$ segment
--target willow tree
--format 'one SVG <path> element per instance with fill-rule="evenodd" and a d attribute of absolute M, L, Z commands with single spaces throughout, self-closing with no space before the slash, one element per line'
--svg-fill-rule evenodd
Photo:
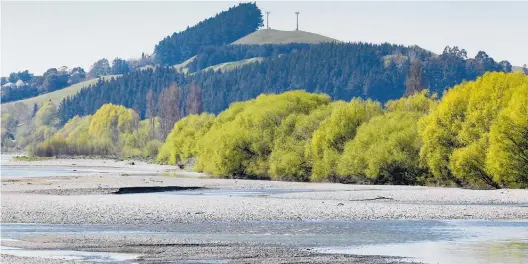
<path fill-rule="evenodd" d="M 359 127 L 356 137 L 347 143 L 343 154 L 340 158 L 337 166 L 339 176 L 352 182 L 361 182 L 366 181 L 365 178 L 374 183 L 381 184 L 416 184 L 418 178 L 423 175 L 424 169 L 420 167 L 419 160 L 419 155 L 421 144 L 418 135 L 417 121 L 423 115 L 416 112 L 397 112 L 375 117 Z"/>
<path fill-rule="evenodd" d="M 494 181 L 500 183 L 501 185 L 519 188 L 528 188 L 528 83 L 514 88 L 512 97 L 505 108 L 501 111 L 498 117 L 491 127 L 489 143 L 490 145 L 486 160 L 486 165 L 493 177 Z"/>
<path fill-rule="evenodd" d="M 204 136 L 200 144 L 200 150 L 197 168 L 214 175 L 237 177 L 269 177 L 269 158 L 272 152 L 277 135 L 277 131 L 288 116 L 295 114 L 307 114 L 322 105 L 328 104 L 330 100 L 327 95 L 312 94 L 302 91 L 293 91 L 277 95 L 261 95 L 255 99 L 241 104 L 235 104 L 218 116 L 210 130 Z"/>
<path fill-rule="evenodd" d="M 168 136 L 165 142 L 161 148 L 157 157 L 158 162 L 163 163 L 184 165 L 192 158 L 197 157 L 199 151 L 198 146 L 198 142 L 209 130 L 214 120 L 214 115 L 204 113 L 200 115 L 190 115 L 182 119 L 173 125 L 174 127 Z"/>
<path fill-rule="evenodd" d="M 340 101 L 333 103 L 331 114 L 325 119 L 314 133 L 311 141 L 311 145 L 309 150 L 309 154 L 313 161 L 312 175 L 310 179 L 314 180 L 333 179 L 336 175 L 336 163 L 344 149 L 346 142 L 354 138 L 359 126 L 373 117 L 382 114 L 382 108 L 380 104 L 371 100 L 363 101 L 358 99 L 354 99 L 348 103 Z"/>
<path fill-rule="evenodd" d="M 309 181 L 312 172 L 313 162 L 309 154 L 311 139 L 314 132 L 319 126 L 321 122 L 329 116 L 332 108 L 332 104 L 325 104 L 320 107 L 312 111 L 308 114 L 293 114 L 288 116 L 282 123 L 278 129 L 269 161 L 270 171 L 270 175 L 272 179 L 277 180 Z"/>
<path fill-rule="evenodd" d="M 49 135 L 47 141 L 39 145 L 35 153 L 37 155 L 45 156 L 56 155 L 122 155 L 131 156 L 154 157 L 156 156 L 161 143 L 156 136 L 160 128 L 159 121 L 157 118 L 140 121 L 139 116 L 135 111 L 119 105 L 105 104 L 93 115 L 81 117 L 77 116 L 71 119 L 58 131 L 53 136 Z M 150 125 L 153 121 L 154 126 Z"/>
<path fill-rule="evenodd" d="M 421 140 L 418 134 L 418 120 L 430 111 L 436 104 L 435 95 L 431 96 L 425 90 L 410 96 L 388 102 L 386 106 L 387 111 L 382 115 L 373 118 L 360 126 L 355 137 L 345 145 L 345 149 L 337 165 L 339 177 L 352 181 L 360 182 L 365 181 L 381 184 L 419 184 L 427 173 L 427 169 L 421 166 L 419 162 L 419 154 L 421 146 Z"/>
<path fill-rule="evenodd" d="M 500 116 L 502 111 L 507 108 L 513 97 L 517 97 L 524 88 L 528 82 L 528 77 L 522 74 L 486 73 L 484 76 L 473 82 L 469 82 L 458 85 L 448 91 L 434 110 L 421 120 L 420 132 L 423 142 L 420 156 L 424 164 L 428 166 L 438 182 L 454 182 L 460 185 L 465 185 L 481 187 L 492 186 L 492 187 L 509 186 L 495 180 L 494 173 L 487 164 L 486 157 L 490 147 L 490 130 L 501 120 Z"/>
<path fill-rule="evenodd" d="M 138 126 L 140 120 L 138 114 L 133 110 L 120 105 L 105 104 L 95 112 L 90 122 L 88 131 L 89 135 L 95 138 L 100 138 L 105 140 L 109 140 L 114 144 L 118 143 L 120 133 L 126 133 L 134 131 Z"/>

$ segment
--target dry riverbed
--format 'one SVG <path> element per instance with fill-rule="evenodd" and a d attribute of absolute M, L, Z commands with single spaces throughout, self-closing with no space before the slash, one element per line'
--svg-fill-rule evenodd
<path fill-rule="evenodd" d="M 376 186 L 321 183 L 304 183 L 219 179 L 213 179 L 202 174 L 179 171 L 177 167 L 148 164 L 140 162 L 106 160 L 72 159 L 54 159 L 39 161 L 2 161 L 2 170 L 16 167 L 31 168 L 61 167 L 78 173 L 74 175 L 55 177 L 1 177 L 1 223 L 75 224 L 147 226 L 176 225 L 186 223 L 268 221 L 359 220 L 394 219 L 515 219 L 528 220 L 528 191 L 507 189 L 499 190 L 476 190 L 406 186 Z M 398 259 L 393 258 L 316 253 L 304 248 L 275 245 L 264 245 L 256 246 L 249 243 L 229 243 L 204 239 L 191 241 L 172 236 L 168 237 L 135 236 L 118 234 L 107 236 L 82 234 L 62 236 L 49 234 L 26 238 L 22 241 L 2 241 L 2 246 L 42 249 L 61 249 L 127 253 L 140 255 L 139 263 L 162 263 L 173 260 L 205 259 L 227 260 L 232 263 L 298 263 L 399 263 Z M 26 256 L 12 256 L 2 255 L 3 263 L 30 263 L 36 259 Z M 75 262 L 75 260 L 48 260 L 50 264 L 58 261 Z"/>

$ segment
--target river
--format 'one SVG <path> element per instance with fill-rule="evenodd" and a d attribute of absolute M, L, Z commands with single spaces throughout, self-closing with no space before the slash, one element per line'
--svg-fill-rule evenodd
<path fill-rule="evenodd" d="M 400 256 L 412 261 L 418 261 L 428 263 L 464 263 L 469 264 L 486 263 L 523 264 L 528 263 L 528 221 L 446 220 L 373 220 L 329 221 L 306 221 L 256 221 L 234 222 L 204 222 L 169 225 L 158 224 L 145 226 L 129 225 L 69 225 L 6 223 L 1 224 L 1 241 L 23 240 L 29 236 L 94 234 L 104 236 L 121 235 L 159 237 L 176 237 L 193 241 L 222 241 L 228 243 L 253 243 L 265 245 L 282 245 L 292 247 L 306 248 L 323 253 Z M 33 250 L 9 247 L 2 245 L 2 254 L 50 258 L 58 258 L 102 262 L 133 263 L 139 255 L 131 253 L 89 252 L 65 249 L 57 250 Z M 22 176 L 40 177 L 70 175 L 78 173 L 70 169 L 60 168 L 2 167 L 1 172 L 3 176 L 17 177 Z M 213 191 L 193 191 L 175 192 L 174 195 L 264 195 L 266 191 L 247 191 L 215 190 Z M 268 193 L 280 193 L 285 190 L 270 189 Z M 212 263 L 203 261 L 195 263 Z"/>

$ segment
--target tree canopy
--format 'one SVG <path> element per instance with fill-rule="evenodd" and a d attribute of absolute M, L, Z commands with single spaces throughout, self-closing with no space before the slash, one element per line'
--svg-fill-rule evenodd
<path fill-rule="evenodd" d="M 425 165 L 429 167 L 438 182 L 452 181 L 459 185 L 488 186 L 527 186 L 526 178 L 518 176 L 526 173 L 526 163 L 522 158 L 526 150 L 526 120 L 528 120 L 525 103 L 527 99 L 528 77 L 522 74 L 487 73 L 475 82 L 469 82 L 458 85 L 451 89 L 444 95 L 435 109 L 428 115 L 421 120 L 420 131 L 424 144 L 420 155 Z M 518 172 L 512 174 L 504 175 L 510 172 Z"/>
<path fill-rule="evenodd" d="M 154 158 L 156 156 L 161 143 L 157 137 L 159 126 L 159 122 L 157 119 L 140 121 L 139 116 L 136 112 L 119 105 L 105 104 L 94 114 L 82 117 L 76 116 L 68 121 L 63 127 L 51 136 L 41 142 L 33 151 L 35 155 L 42 156 L 73 155 L 114 155 L 148 157 Z"/>

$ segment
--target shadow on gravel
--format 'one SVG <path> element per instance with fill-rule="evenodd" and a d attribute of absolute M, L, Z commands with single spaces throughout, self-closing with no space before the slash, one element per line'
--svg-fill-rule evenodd
<path fill-rule="evenodd" d="M 171 186 L 154 186 L 150 187 L 126 187 L 118 188 L 115 192 L 114 190 L 113 194 L 127 194 L 146 193 L 164 192 L 175 191 L 179 191 L 194 190 L 205 189 L 202 187 L 191 187 Z"/>

